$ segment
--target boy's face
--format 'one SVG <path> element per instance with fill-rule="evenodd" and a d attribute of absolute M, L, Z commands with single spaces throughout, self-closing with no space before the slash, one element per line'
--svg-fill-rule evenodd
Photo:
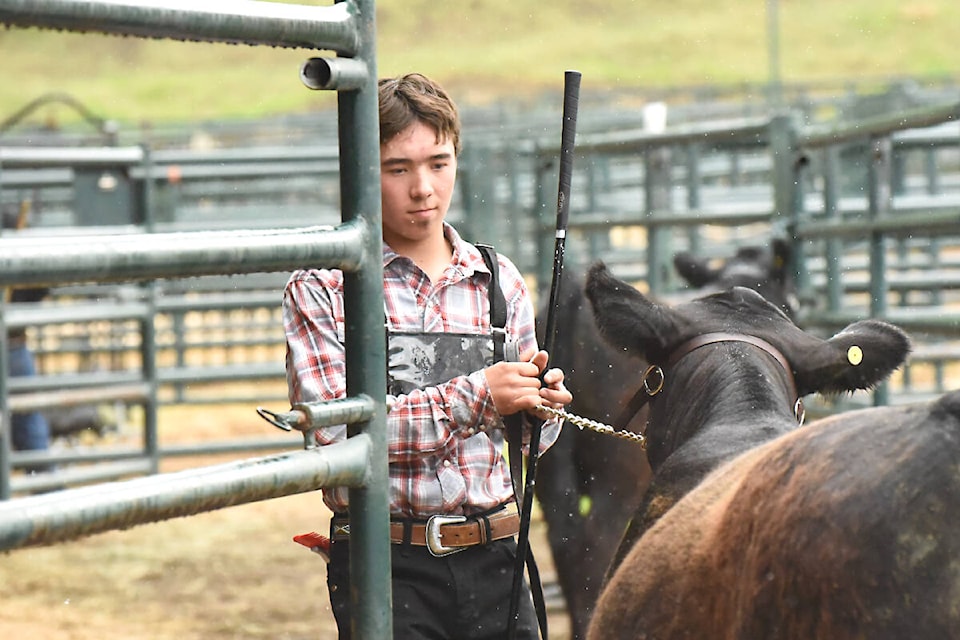
<path fill-rule="evenodd" d="M 448 140 L 438 143 L 436 133 L 430 126 L 417 122 L 380 146 L 383 240 L 396 251 L 401 252 L 438 233 L 442 235 L 442 224 L 451 203 L 457 168 L 457 163 L 453 143 Z"/>

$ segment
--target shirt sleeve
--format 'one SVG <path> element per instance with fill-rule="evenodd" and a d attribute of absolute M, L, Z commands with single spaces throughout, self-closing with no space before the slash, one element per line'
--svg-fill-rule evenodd
<path fill-rule="evenodd" d="M 325 286 L 316 277 L 310 278 L 302 274 L 295 274 L 285 286 L 282 305 L 282 312 L 286 341 L 286 370 L 290 405 L 340 399 L 346 396 L 346 373 L 342 329 L 343 319 L 342 290 L 333 276 Z M 317 429 L 317 443 L 327 444 L 346 438 L 345 425 Z"/>

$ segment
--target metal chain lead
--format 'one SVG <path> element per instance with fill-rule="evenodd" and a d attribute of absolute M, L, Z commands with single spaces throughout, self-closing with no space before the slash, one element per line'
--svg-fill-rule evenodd
<path fill-rule="evenodd" d="M 646 446 L 646 440 L 645 435 L 625 430 L 618 430 L 609 425 L 569 413 L 564 410 L 546 406 L 541 406 L 537 408 L 543 412 L 565 420 L 580 428 L 586 428 L 596 432 L 614 436 L 633 441 L 639 443 L 645 450 Z"/>

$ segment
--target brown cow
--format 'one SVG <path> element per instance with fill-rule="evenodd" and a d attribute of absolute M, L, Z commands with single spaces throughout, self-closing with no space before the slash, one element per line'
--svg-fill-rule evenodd
<path fill-rule="evenodd" d="M 667 513 L 635 546 L 601 595 L 589 637 L 599 639 L 635 638 L 664 639 L 689 638 L 807 640 L 812 638 L 882 640 L 960 638 L 960 441 L 960 391 L 929 404 L 876 408 L 835 415 L 754 449 L 720 468 Z"/>
<path fill-rule="evenodd" d="M 855 323 L 826 341 L 801 331 L 779 310 L 753 291 L 737 288 L 672 308 L 654 303 L 597 264 L 588 275 L 587 291 L 601 332 L 615 346 L 662 366 L 653 372 L 647 384 L 656 392 L 662 374 L 662 391 L 652 397 L 647 437 L 654 480 L 645 500 L 647 514 L 633 527 L 637 536 L 718 465 L 780 435 L 783 442 L 798 442 L 815 429 L 796 430 L 795 401 L 812 392 L 834 393 L 872 387 L 903 362 L 910 349 L 905 333 L 886 323 L 871 320 Z M 777 594 L 784 594 L 784 606 L 799 610 L 804 592 L 789 592 L 790 575 L 760 571 L 759 577 L 776 584 L 763 600 L 763 581 L 739 589 L 740 558 L 759 550 L 749 546 L 728 549 L 726 581 L 708 579 L 711 568 L 697 562 L 733 539 L 725 533 L 713 539 L 716 529 L 729 522 L 730 513 L 715 523 L 713 507 L 722 503 L 727 490 L 718 482 L 707 483 L 678 505 L 635 545 L 604 590 L 590 628 L 590 638 L 677 638 L 858 637 L 809 634 L 810 625 L 792 635 L 796 623 L 773 606 Z M 788 499 L 758 521 L 738 512 L 732 522 L 749 522 L 747 529 L 756 536 L 792 501 Z M 815 531 L 829 532 L 830 517 L 812 524 Z M 791 555 L 796 563 L 810 562 L 803 549 Z M 752 602 L 745 610 L 757 614 L 748 620 L 740 616 L 744 601 Z M 768 449 L 763 446 L 745 455 L 748 462 Z M 733 478 L 726 466 L 717 478 Z M 726 617 L 734 619 L 729 631 L 725 626 Z M 806 496 L 796 494 L 797 502 L 803 504 Z M 772 546 L 787 547 L 788 539 Z M 760 484 L 759 493 L 770 488 Z"/>

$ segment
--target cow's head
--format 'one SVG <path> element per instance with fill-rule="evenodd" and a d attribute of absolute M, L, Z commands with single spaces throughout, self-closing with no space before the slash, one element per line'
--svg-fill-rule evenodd
<path fill-rule="evenodd" d="M 827 340 L 801 330 L 776 306 L 752 289 L 737 287 L 699 298 L 672 308 L 650 300 L 626 282 L 618 279 L 600 262 L 590 268 L 585 289 L 601 334 L 614 347 L 644 358 L 651 363 L 664 363 L 679 345 L 696 336 L 714 332 L 738 333 L 760 338 L 773 345 L 787 358 L 800 396 L 812 393 L 831 394 L 871 388 L 884 379 L 905 361 L 910 349 L 909 339 L 901 329 L 888 323 L 876 320 L 857 321 Z"/>
<path fill-rule="evenodd" d="M 737 286 L 747 287 L 755 290 L 792 317 L 798 308 L 791 270 L 791 250 L 789 244 L 778 237 L 768 246 L 752 246 L 740 248 L 733 257 L 718 261 L 696 256 L 688 252 L 679 252 L 672 258 L 678 274 L 694 288 L 715 291 L 725 290 Z"/>

